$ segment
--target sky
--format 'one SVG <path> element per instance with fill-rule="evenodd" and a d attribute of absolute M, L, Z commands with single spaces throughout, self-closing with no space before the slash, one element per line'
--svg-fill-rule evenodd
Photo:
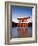
<path fill-rule="evenodd" d="M 12 21 L 17 22 L 18 22 L 17 18 L 24 17 L 28 17 L 32 18 L 32 8 L 31 7 L 27 7 L 19 6 L 11 6 L 11 9 Z"/>

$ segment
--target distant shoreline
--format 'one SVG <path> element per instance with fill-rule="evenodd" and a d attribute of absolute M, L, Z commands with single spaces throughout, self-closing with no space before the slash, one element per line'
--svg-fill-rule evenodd
<path fill-rule="evenodd" d="M 17 27 L 17 24 L 19 23 L 12 22 L 12 27 Z M 28 23 L 28 27 L 32 27 L 32 23 L 30 23 L 32 22 Z"/>

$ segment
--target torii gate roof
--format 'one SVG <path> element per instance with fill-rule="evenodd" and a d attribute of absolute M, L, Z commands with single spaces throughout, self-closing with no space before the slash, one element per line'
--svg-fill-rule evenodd
<path fill-rule="evenodd" d="M 19 20 L 26 20 L 30 18 L 31 17 L 25 17 L 21 18 L 16 18 Z"/>

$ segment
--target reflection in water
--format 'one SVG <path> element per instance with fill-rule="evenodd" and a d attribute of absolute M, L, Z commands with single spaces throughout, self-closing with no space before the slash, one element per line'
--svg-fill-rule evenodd
<path fill-rule="evenodd" d="M 32 27 L 25 28 L 21 27 L 13 27 L 11 31 L 11 38 L 21 38 L 28 37 L 32 37 Z"/>

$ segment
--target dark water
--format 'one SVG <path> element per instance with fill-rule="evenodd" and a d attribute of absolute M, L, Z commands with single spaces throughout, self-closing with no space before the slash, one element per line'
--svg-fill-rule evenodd
<path fill-rule="evenodd" d="M 21 28 L 17 27 L 13 27 L 11 30 L 11 38 L 18 38 L 19 37 L 18 34 L 18 30 L 16 30 Z M 23 29 L 28 29 L 28 37 L 32 37 L 32 27 L 27 27 L 29 28 L 25 28 Z"/>

